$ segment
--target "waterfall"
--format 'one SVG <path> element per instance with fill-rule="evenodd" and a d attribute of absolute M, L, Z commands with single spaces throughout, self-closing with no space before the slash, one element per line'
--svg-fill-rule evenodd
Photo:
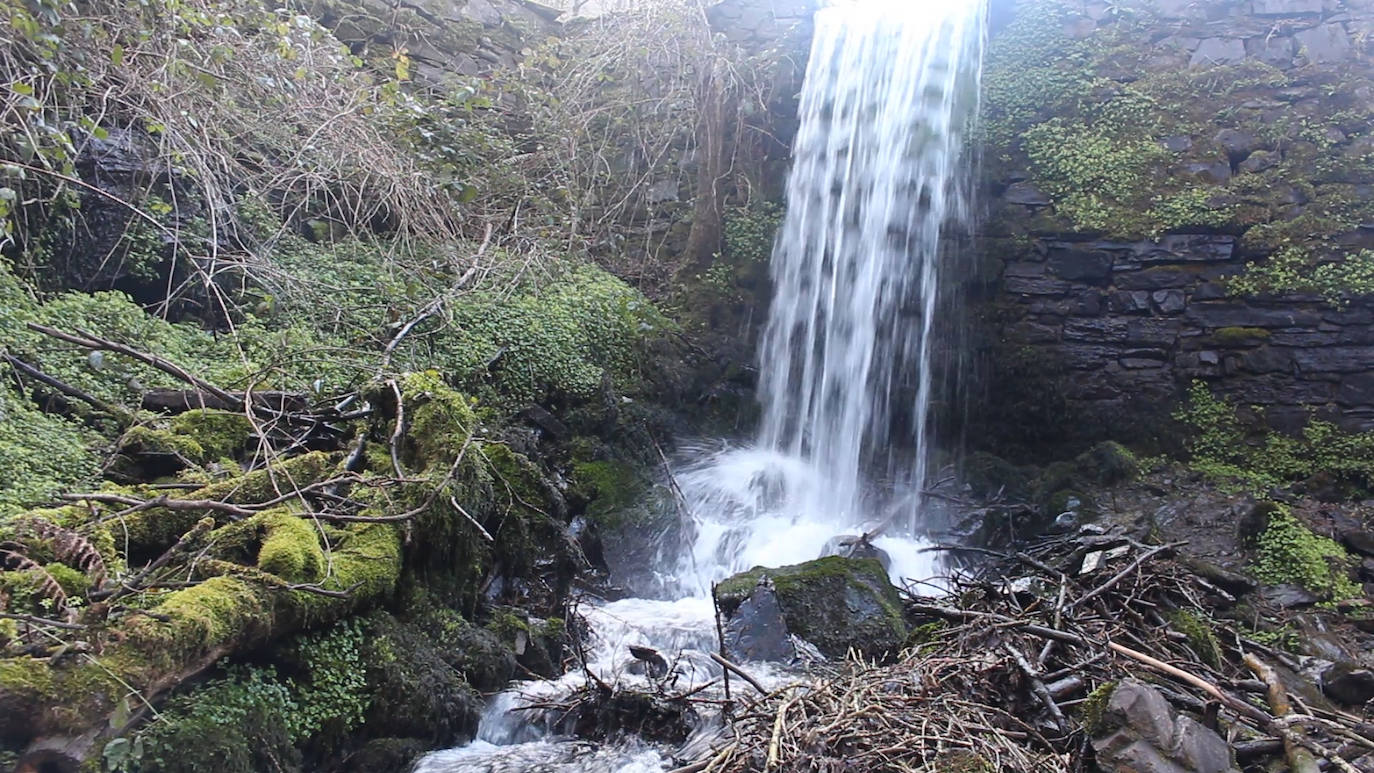
<path fill-rule="evenodd" d="M 761 398 L 765 408 L 760 445 L 806 461 L 828 485 L 812 488 L 813 500 L 799 503 L 806 511 L 831 514 L 838 523 L 851 523 L 862 514 L 865 470 L 887 467 L 887 448 L 906 445 L 917 450 L 907 484 L 918 493 L 925 486 L 927 426 L 932 389 L 932 335 L 941 283 L 942 233 L 970 217 L 965 155 L 977 84 L 983 31 L 981 2 L 949 1 L 847 4 L 818 12 L 788 190 L 787 214 L 771 261 L 775 295 L 761 350 Z M 906 437 L 893 437 L 892 423 L 904 411 Z"/>
<path fill-rule="evenodd" d="M 971 216 L 969 137 L 977 109 L 986 9 L 983 0 L 906 1 L 900 2 L 843 2 L 819 11 L 801 103 L 801 120 L 787 192 L 787 213 L 772 254 L 773 300 L 761 346 L 759 396 L 765 410 L 756 447 L 715 452 L 681 474 L 698 527 L 690 560 L 697 589 L 754 564 L 776 565 L 814 558 L 839 532 L 880 530 L 890 539 L 914 537 L 918 530 L 929 463 L 931 406 L 935 390 L 935 349 L 943 320 L 938 317 L 950 235 L 962 232 Z"/>
<path fill-rule="evenodd" d="M 761 348 L 759 396 L 765 411 L 756 445 L 687 449 L 674 477 L 689 517 L 685 550 L 669 545 L 660 561 L 664 587 L 644 590 L 669 599 L 630 598 L 599 604 L 583 611 L 590 629 L 587 665 L 602 681 L 645 684 L 628 659 L 626 644 L 639 644 L 677 655 L 688 684 L 704 683 L 719 674 L 707 654 L 716 640 L 710 584 L 754 565 L 781 566 L 817 558 L 836 535 L 887 522 L 886 535 L 873 542 L 887 553 L 893 578 L 928 576 L 930 567 L 915 535 L 926 474 L 943 274 L 949 238 L 970 218 L 967 148 L 977 105 L 986 0 L 847 0 L 818 12 L 788 190 L 787 213 L 772 255 L 774 298 Z M 417 766 L 416 773 L 466 773 L 514 770 L 645 773 L 673 766 L 662 751 L 632 740 L 611 744 L 580 744 L 561 739 L 534 714 L 511 708 L 551 702 L 584 684 L 585 675 L 575 670 L 557 680 L 519 684 L 489 702 L 476 743 L 428 756 Z M 751 672 L 771 682 L 773 665 L 751 663 Z"/>

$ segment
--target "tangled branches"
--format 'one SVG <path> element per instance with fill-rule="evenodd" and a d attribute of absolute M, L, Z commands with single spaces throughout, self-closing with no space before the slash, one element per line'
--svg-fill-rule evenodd
<path fill-rule="evenodd" d="M 1130 682 L 1133 695 L 1159 695 L 1154 721 L 1172 723 L 1178 711 L 1198 718 L 1176 720 L 1178 729 L 1207 725 L 1220 735 L 1207 736 L 1220 754 L 1250 764 L 1281 753 L 1295 766 L 1319 759 L 1337 770 L 1352 771 L 1374 759 L 1374 737 L 1364 716 L 1302 701 L 1296 675 L 1302 669 L 1291 655 L 1261 643 L 1234 612 L 1241 587 L 1226 588 L 1185 568 L 1189 562 L 1172 558 L 1177 545 L 1147 547 L 1120 535 L 1087 534 L 1001 557 L 1001 561 L 955 583 L 948 596 L 909 600 L 906 615 L 918 625 L 914 643 L 898 663 L 881 666 L 852 661 L 825 678 L 793 684 L 745 705 L 714 745 L 714 752 L 678 772 L 943 770 L 1078 771 L 1124 764 L 1121 746 L 1147 736 L 1110 698 Z M 1165 758 L 1182 753 L 1165 739 L 1156 751 Z"/>

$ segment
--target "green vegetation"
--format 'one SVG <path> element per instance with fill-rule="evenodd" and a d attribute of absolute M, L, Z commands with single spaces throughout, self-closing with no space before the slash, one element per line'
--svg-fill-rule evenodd
<path fill-rule="evenodd" d="M 1260 579 L 1270 584 L 1289 583 L 1298 585 L 1331 600 L 1339 600 L 1362 597 L 1363 592 L 1359 585 L 1350 580 L 1348 574 L 1353 561 L 1348 553 L 1335 541 L 1316 534 L 1295 518 L 1287 508 L 1277 504 L 1268 517 L 1266 526 L 1259 536 L 1255 572 Z"/>
<path fill-rule="evenodd" d="M 1167 615 L 1170 624 L 1187 638 L 1189 645 L 1202 661 L 1215 668 L 1220 668 L 1224 659 L 1224 653 L 1210 621 L 1201 612 L 1191 609 L 1177 609 Z"/>
<path fill-rule="evenodd" d="M 1203 382 L 1195 382 L 1189 390 L 1186 402 L 1177 410 L 1174 418 L 1182 423 L 1189 432 L 1187 444 L 1192 466 L 1210 477 L 1224 481 L 1235 481 L 1258 493 L 1320 475 L 1337 484 L 1363 491 L 1374 490 L 1374 432 L 1356 433 L 1345 432 L 1329 422 L 1310 418 L 1298 435 L 1259 429 L 1261 422 L 1244 422 L 1229 399 L 1214 397 Z"/>
<path fill-rule="evenodd" d="M 1341 280 L 1365 281 L 1364 259 L 1340 246 L 1339 237 L 1374 217 L 1374 202 L 1359 194 L 1357 182 L 1374 179 L 1374 156 L 1366 140 L 1374 108 L 1346 99 L 1372 83 L 1359 69 L 1307 69 L 1291 74 L 1252 59 L 1236 64 L 1206 66 L 1188 62 L 1188 51 L 1149 37 L 1162 26 L 1153 3 L 1137 0 L 1112 3 L 1099 21 L 1088 25 L 1081 8 L 1061 0 L 1019 0 L 1011 23 L 990 41 L 985 79 L 985 125 L 992 171 L 1023 168 L 1053 202 L 1053 222 L 1036 227 L 1068 227 L 1124 239 L 1150 238 L 1173 229 L 1220 229 L 1240 233 L 1247 249 L 1263 252 L 1298 249 L 1308 278 L 1321 255 L 1323 277 L 1315 281 L 1318 293 L 1327 279 L 1338 293 L 1362 291 L 1339 288 Z M 1237 292 L 1280 291 L 1310 285 L 1274 268 L 1236 286 Z M 1312 109 L 1274 114 L 1254 106 L 1289 88 L 1319 103 Z M 1240 144 L 1223 142 L 1223 132 L 1231 132 Z M 1240 164 L 1253 155 L 1254 165 Z"/>
<path fill-rule="evenodd" d="M 1262 262 L 1249 262 L 1244 272 L 1228 279 L 1227 290 L 1234 295 L 1247 296 L 1281 293 L 1310 293 L 1319 295 L 1331 305 L 1341 307 L 1347 306 L 1352 298 L 1374 295 L 1374 250 L 1365 250 L 1345 255 L 1336 260 L 1313 263 L 1312 256 L 1300 248 L 1286 246 Z"/>
<path fill-rule="evenodd" d="M 1222 327 L 1212 332 L 1211 339 L 1219 347 L 1238 347 L 1252 345 L 1263 342 L 1270 338 L 1271 334 L 1269 330 L 1262 328 L 1234 327 Z"/>
<path fill-rule="evenodd" d="M 749 266 L 769 263 L 777 231 L 783 220 L 784 212 L 780 205 L 770 202 L 754 202 L 749 206 L 735 208 L 725 215 L 723 232 L 724 250 L 722 256 L 735 266 Z"/>
<path fill-rule="evenodd" d="M 1080 723 L 1089 734 L 1096 733 L 1101 729 L 1106 716 L 1106 710 L 1117 686 L 1117 682 L 1105 682 L 1092 691 L 1079 707 L 1078 714 Z"/>

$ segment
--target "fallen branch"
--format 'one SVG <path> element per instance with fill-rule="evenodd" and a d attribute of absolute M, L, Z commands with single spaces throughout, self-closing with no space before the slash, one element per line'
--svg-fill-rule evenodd
<path fill-rule="evenodd" d="M 66 332 L 30 321 L 26 326 L 32 330 L 85 349 L 111 351 L 130 357 L 192 385 L 229 404 L 234 404 L 234 397 L 227 391 L 195 375 L 178 365 L 158 356 L 144 352 L 124 344 L 97 336 L 78 329 L 75 334 Z"/>
<path fill-rule="evenodd" d="M 735 674 L 744 680 L 762 694 L 766 695 L 770 693 L 763 685 L 737 665 L 723 657 L 717 653 L 710 653 L 711 658 L 725 669 Z"/>
<path fill-rule="evenodd" d="M 113 417 L 123 423 L 130 423 L 133 417 L 127 410 L 109 403 L 61 381 L 47 374 L 35 367 L 7 353 L 3 353 L 3 359 L 18 372 L 47 386 L 70 398 L 86 403 L 97 410 Z"/>
<path fill-rule="evenodd" d="M 1292 713 L 1286 691 L 1273 668 L 1262 662 L 1255 655 L 1248 653 L 1243 656 L 1243 663 L 1265 683 L 1267 700 L 1275 717 L 1281 720 Z M 1282 736 L 1283 748 L 1293 773 L 1319 773 L 1320 769 L 1315 758 L 1309 750 L 1296 743 L 1291 732 Z"/>

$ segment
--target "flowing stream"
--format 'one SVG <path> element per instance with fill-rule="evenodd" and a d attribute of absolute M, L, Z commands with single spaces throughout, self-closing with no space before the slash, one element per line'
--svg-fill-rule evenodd
<path fill-rule="evenodd" d="M 867 533 L 888 556 L 893 580 L 927 578 L 935 573 L 919 538 L 927 484 L 930 408 L 935 386 L 933 351 L 938 330 L 942 264 L 949 234 L 970 218 L 968 134 L 976 110 L 986 13 L 985 0 L 848 0 L 818 11 L 788 189 L 787 213 L 772 256 L 774 298 L 761 347 L 759 396 L 765 412 L 755 444 L 688 449 L 674 471 L 691 517 L 688 544 L 660 557 L 660 587 L 637 589 L 655 598 L 631 598 L 582 608 L 591 633 L 586 653 L 589 669 L 606 683 L 649 684 L 627 645 L 649 646 L 673 660 L 682 691 L 720 676 L 707 654 L 717 646 L 710 585 L 753 565 L 780 566 L 811 560 L 833 550 L 835 537 Z M 578 670 L 556 680 L 523 682 L 489 700 L 476 742 L 430 755 L 417 764 L 416 773 L 483 771 L 663 771 L 687 754 L 637 740 L 596 745 L 560 736 L 551 712 L 520 710 L 532 703 L 554 702 L 584 686 L 585 675 Z M 787 678 L 783 664 L 750 664 L 750 670 L 765 681 Z M 703 717 L 700 730 L 688 746 L 709 737 L 711 717 Z"/>

